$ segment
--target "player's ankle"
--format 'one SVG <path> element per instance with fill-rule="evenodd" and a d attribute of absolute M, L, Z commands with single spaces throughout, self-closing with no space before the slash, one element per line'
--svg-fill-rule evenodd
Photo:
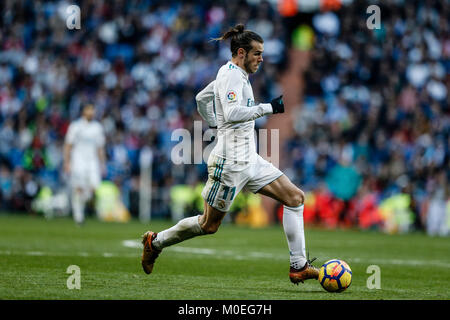
<path fill-rule="evenodd" d="M 299 261 L 291 262 L 290 265 L 291 269 L 294 269 L 296 271 L 301 271 L 305 270 L 308 266 L 308 261 L 300 260 Z"/>

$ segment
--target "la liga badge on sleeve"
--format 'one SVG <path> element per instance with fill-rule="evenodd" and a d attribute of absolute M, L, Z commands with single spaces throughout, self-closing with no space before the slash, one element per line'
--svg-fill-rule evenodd
<path fill-rule="evenodd" d="M 232 101 L 236 99 L 236 93 L 234 91 L 230 91 L 227 93 L 227 97 L 229 101 Z"/>

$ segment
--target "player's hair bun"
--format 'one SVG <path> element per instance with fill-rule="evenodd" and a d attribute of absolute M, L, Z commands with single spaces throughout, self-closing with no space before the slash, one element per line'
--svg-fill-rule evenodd
<path fill-rule="evenodd" d="M 211 41 L 220 41 L 224 40 L 231 39 L 231 43 L 230 48 L 233 57 L 236 55 L 239 48 L 243 48 L 248 53 L 252 48 L 251 42 L 254 41 L 261 43 L 264 43 L 263 39 L 259 35 L 254 32 L 249 30 L 245 30 L 244 24 L 237 24 L 237 25 L 229 29 L 225 34 L 218 38 L 211 39 Z"/>
<path fill-rule="evenodd" d="M 213 40 L 224 40 L 238 36 L 240 34 L 244 33 L 245 29 L 245 26 L 242 24 L 237 24 L 236 26 L 228 30 L 222 37 Z"/>
<path fill-rule="evenodd" d="M 238 24 L 233 28 L 236 33 L 239 34 L 244 32 L 245 26 L 242 24 Z"/>

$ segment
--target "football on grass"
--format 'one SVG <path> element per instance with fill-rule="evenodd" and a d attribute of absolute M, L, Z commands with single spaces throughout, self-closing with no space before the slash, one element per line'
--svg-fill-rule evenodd
<path fill-rule="evenodd" d="M 347 289 L 350 285 L 352 281 L 352 272 L 349 266 L 345 261 L 337 259 L 333 259 L 328 261 L 323 264 L 319 271 L 319 276 L 318 280 L 324 289 L 329 292 L 341 292 Z"/>

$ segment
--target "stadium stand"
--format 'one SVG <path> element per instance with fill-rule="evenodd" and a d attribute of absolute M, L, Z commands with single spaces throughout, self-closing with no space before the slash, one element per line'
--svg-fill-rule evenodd
<path fill-rule="evenodd" d="M 170 160 L 171 134 L 176 127 L 192 130 L 194 120 L 200 120 L 194 100 L 195 94 L 215 77 L 216 70 L 229 58 L 226 44 L 208 41 L 239 21 L 265 38 L 265 65 L 251 80 L 258 101 L 267 101 L 279 93 L 279 73 L 288 67 L 287 54 L 291 47 L 292 17 L 282 17 L 275 6 L 266 1 L 149 1 L 80 1 L 82 24 L 81 30 L 68 30 L 65 26 L 65 1 L 6 1 L 0 2 L 0 186 L 0 211 L 31 211 L 31 202 L 44 186 L 56 190 L 64 188 L 65 182 L 61 169 L 63 140 L 69 123 L 78 116 L 81 105 L 88 102 L 94 103 L 107 135 L 107 179 L 119 186 L 126 206 L 136 216 L 139 179 L 139 155 L 142 147 L 150 147 L 154 155 L 153 177 L 154 191 L 153 216 L 170 217 L 170 188 L 179 184 L 193 185 L 206 181 L 206 164 L 175 166 Z M 305 221 L 330 226 L 358 226 L 362 228 L 378 228 L 390 232 L 427 229 L 430 234 L 448 234 L 450 208 L 448 184 L 450 156 L 449 76 L 450 38 L 448 1 L 421 1 L 387 1 L 381 6 L 382 26 L 377 30 L 369 30 L 366 26 L 368 0 L 335 7 L 336 11 L 314 11 L 305 21 L 314 33 L 314 44 L 309 51 L 311 59 L 304 77 L 305 87 L 290 138 L 284 141 L 283 158 L 288 160 L 283 169 L 290 178 L 308 192 Z M 258 119 L 257 128 L 265 127 L 267 119 Z"/>

